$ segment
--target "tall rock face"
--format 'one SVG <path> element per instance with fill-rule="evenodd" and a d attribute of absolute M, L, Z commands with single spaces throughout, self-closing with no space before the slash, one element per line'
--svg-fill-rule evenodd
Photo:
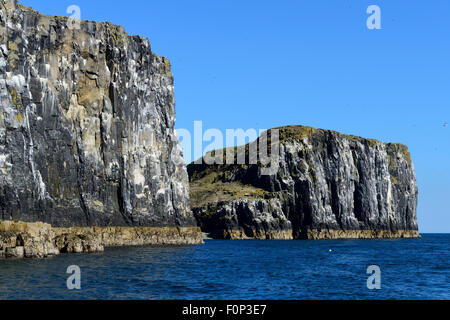
<path fill-rule="evenodd" d="M 406 146 L 346 135 L 331 131 L 299 126 L 277 128 L 279 135 L 279 159 L 276 171 L 269 175 L 262 175 L 263 166 L 259 161 L 249 165 L 248 151 L 252 149 L 252 144 L 259 144 L 261 138 L 243 148 L 247 155 L 247 164 L 189 164 L 188 169 L 191 186 L 191 199 L 193 210 L 201 227 L 216 238 L 244 239 L 248 238 L 267 239 L 310 239 L 419 237 L 416 213 L 418 191 L 413 164 Z M 215 150 L 208 158 L 220 157 L 226 152 Z"/>
<path fill-rule="evenodd" d="M 2 0 L 0 4 L 0 219 L 27 222 L 43 222 L 55 227 L 87 227 L 94 226 L 195 228 L 196 224 L 190 209 L 188 178 L 179 142 L 174 132 L 175 112 L 174 105 L 173 80 L 168 59 L 153 54 L 148 40 L 137 36 L 128 36 L 122 27 L 110 24 L 85 21 L 72 23 L 67 17 L 45 16 L 12 0 Z M 202 241 L 196 235 L 193 243 Z"/>

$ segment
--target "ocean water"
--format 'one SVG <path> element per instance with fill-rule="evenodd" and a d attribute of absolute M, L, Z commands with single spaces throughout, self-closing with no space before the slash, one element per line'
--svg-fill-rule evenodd
<path fill-rule="evenodd" d="M 106 249 L 104 253 L 92 254 L 64 254 L 46 259 L 0 260 L 0 299 L 276 299 L 450 299 L 450 234 L 423 234 L 421 239 L 389 240 L 273 241 L 238 241 L 206 240 L 205 244 L 196 246 L 127 247 Z M 70 275 L 65 272 L 70 265 L 78 265 L 81 270 L 81 290 L 67 290 L 66 282 Z M 379 265 L 381 272 L 381 289 L 368 290 L 366 282 L 369 276 L 366 272 L 369 265 Z"/>

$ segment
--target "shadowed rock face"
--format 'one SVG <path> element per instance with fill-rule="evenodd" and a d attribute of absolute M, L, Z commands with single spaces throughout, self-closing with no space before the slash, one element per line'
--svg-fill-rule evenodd
<path fill-rule="evenodd" d="M 67 17 L 45 16 L 12 0 L 0 2 L 0 220 L 12 220 L 28 222 L 46 222 L 53 227 L 112 226 L 135 227 L 182 227 L 197 226 L 190 209 L 188 178 L 179 143 L 174 133 L 175 114 L 172 76 L 169 61 L 152 53 L 148 40 L 137 36 L 128 36 L 122 27 L 106 23 L 81 21 L 79 29 L 69 29 Z"/>
<path fill-rule="evenodd" d="M 250 165 L 225 164 L 221 165 L 189 164 L 188 171 L 190 178 L 192 207 L 200 226 L 215 238 L 233 238 L 284 239 L 288 237 L 298 239 L 418 237 L 416 211 L 418 190 L 416 184 L 414 169 L 407 147 L 400 144 L 393 144 L 322 130 L 299 126 L 280 127 L 280 156 L 276 172 L 272 175 L 261 175 L 261 163 Z M 214 155 L 223 153 L 216 150 Z M 248 144 L 244 149 L 249 150 Z"/>

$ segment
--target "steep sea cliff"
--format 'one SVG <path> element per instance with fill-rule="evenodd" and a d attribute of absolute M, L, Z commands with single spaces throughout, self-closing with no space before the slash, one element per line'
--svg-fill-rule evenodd
<path fill-rule="evenodd" d="M 174 132 L 175 110 L 172 75 L 169 60 L 152 53 L 148 39 L 137 36 L 128 36 L 122 27 L 106 23 L 81 21 L 74 28 L 67 17 L 45 16 L 12 0 L 1 0 L 0 8 L 0 256 L 44 256 L 62 251 L 98 251 L 106 245 L 167 243 L 187 244 L 203 242 L 190 208 L 188 178 L 179 142 Z"/>
<path fill-rule="evenodd" d="M 333 131 L 296 126 L 278 128 L 280 135 L 279 156 L 275 173 L 263 174 L 265 166 L 259 162 L 244 164 L 192 164 L 188 166 L 190 185 L 179 142 L 174 132 L 175 110 L 172 75 L 169 60 L 152 53 L 148 39 L 126 34 L 123 28 L 106 22 L 79 21 L 74 24 L 66 17 L 43 15 L 12 0 L 0 1 L 0 257 L 44 257 L 62 252 L 100 252 L 107 246 L 158 244 L 196 244 L 202 242 L 199 226 L 214 238 L 237 239 L 310 239 L 419 237 L 416 212 L 418 194 L 413 164 L 407 146 L 341 134 Z M 248 158 L 249 150 L 264 137 L 242 147 Z"/>
<path fill-rule="evenodd" d="M 229 163 L 225 161 L 221 164 L 206 164 L 210 159 L 200 164 L 192 163 L 188 166 L 191 188 L 191 201 L 194 213 L 202 229 L 214 238 L 237 239 L 323 239 L 346 238 L 398 238 L 419 236 L 416 214 L 418 192 L 413 164 L 407 147 L 401 144 L 381 142 L 331 131 L 300 126 L 276 128 L 279 133 L 279 156 L 274 174 L 263 174 L 264 165 L 259 161 L 252 162 L 250 150 L 255 150 L 255 145 L 261 145 L 261 139 L 267 139 L 262 145 L 270 145 L 270 134 L 240 148 L 246 155 L 246 164 Z M 223 150 L 215 150 L 204 156 L 209 159 L 219 158 L 227 152 Z"/>

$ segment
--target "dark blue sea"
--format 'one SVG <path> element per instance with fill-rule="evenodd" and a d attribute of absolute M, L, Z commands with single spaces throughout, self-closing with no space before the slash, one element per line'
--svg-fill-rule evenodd
<path fill-rule="evenodd" d="M 46 259 L 0 260 L 0 299 L 450 299 L 450 234 L 423 234 L 421 239 L 391 240 L 246 241 L 205 240 L 205 245 L 173 247 L 127 247 L 106 249 L 104 253 L 92 254 L 65 254 Z M 66 272 L 69 265 L 79 265 L 81 272 L 81 290 L 67 290 L 66 281 L 69 276 Z M 367 289 L 368 265 L 377 265 L 380 269 L 380 289 Z"/>

